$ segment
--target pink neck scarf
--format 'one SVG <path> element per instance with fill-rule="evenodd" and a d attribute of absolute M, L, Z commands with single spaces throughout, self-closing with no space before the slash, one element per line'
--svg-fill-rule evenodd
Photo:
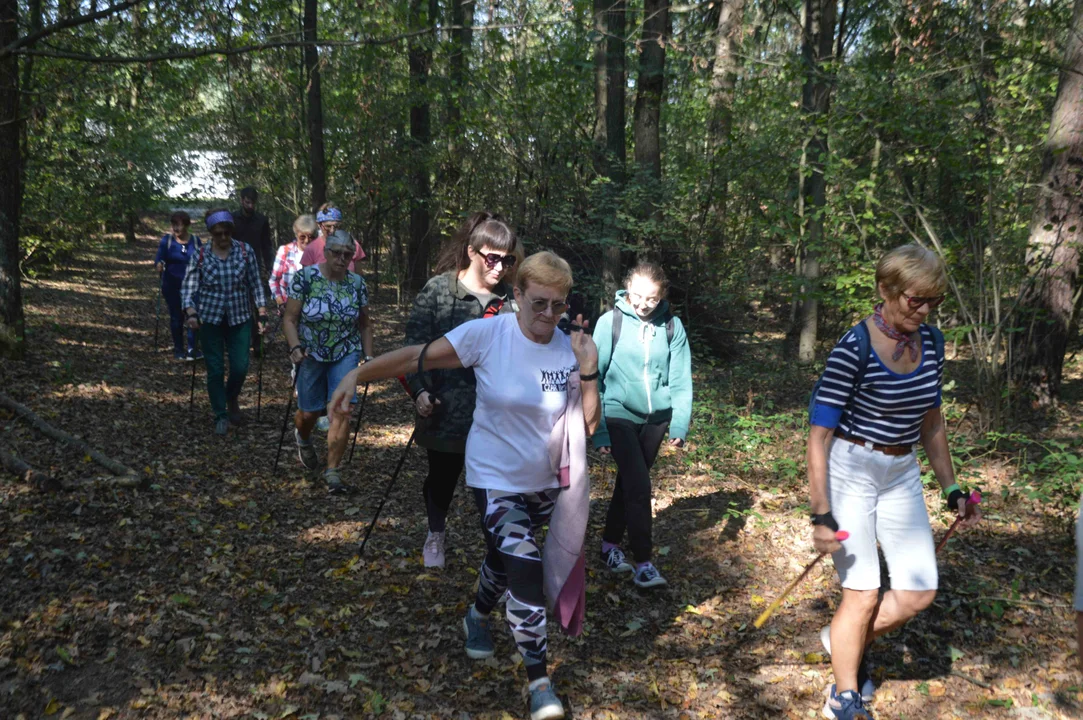
<path fill-rule="evenodd" d="M 892 360 L 900 360 L 905 349 L 909 348 L 911 361 L 915 361 L 919 359 L 920 343 L 920 331 L 915 338 L 900 332 L 886 322 L 882 316 L 883 302 L 875 306 L 873 315 L 874 323 L 878 329 L 891 339 L 896 341 L 895 349 L 892 355 Z"/>

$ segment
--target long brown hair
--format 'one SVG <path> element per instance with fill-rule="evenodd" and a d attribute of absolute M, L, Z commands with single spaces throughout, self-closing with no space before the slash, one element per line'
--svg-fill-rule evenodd
<path fill-rule="evenodd" d="M 650 261 L 642 260 L 628 272 L 625 278 L 624 284 L 625 290 L 629 287 L 636 276 L 641 276 L 658 285 L 661 297 L 664 298 L 668 290 L 668 280 L 664 271 L 657 263 Z"/>
<path fill-rule="evenodd" d="M 523 258 L 523 247 L 502 216 L 483 211 L 471 215 L 444 245 L 439 256 L 435 269 L 436 274 L 444 273 L 453 270 L 461 272 L 470 266 L 469 247 L 479 254 L 485 246 L 500 252 L 516 254 L 518 260 L 516 265 L 521 265 Z"/>

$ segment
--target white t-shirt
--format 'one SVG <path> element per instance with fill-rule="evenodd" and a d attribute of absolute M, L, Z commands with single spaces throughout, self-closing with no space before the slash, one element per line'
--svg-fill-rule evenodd
<path fill-rule="evenodd" d="M 477 399 L 466 447 L 466 483 L 469 487 L 521 492 L 530 492 L 559 487 L 559 480 L 551 468 L 548 452 L 548 442 L 554 426 L 566 407 L 568 377 L 578 366 L 569 337 L 557 330 L 548 344 L 539 344 L 528 339 L 519 327 L 516 314 L 509 313 L 490 318 L 473 320 L 456 327 L 446 335 L 463 365 L 474 369 L 477 383 Z"/>

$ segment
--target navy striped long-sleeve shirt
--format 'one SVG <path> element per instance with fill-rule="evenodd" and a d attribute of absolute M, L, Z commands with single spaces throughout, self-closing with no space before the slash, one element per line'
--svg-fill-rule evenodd
<path fill-rule="evenodd" d="M 844 335 L 829 356 L 817 396 L 811 422 L 822 427 L 837 428 L 848 435 L 883 445 L 907 445 L 919 443 L 922 422 L 927 411 L 940 406 L 943 374 L 943 358 L 938 359 L 932 333 L 925 324 L 920 329 L 923 350 L 921 362 L 915 370 L 906 374 L 895 373 L 885 366 L 870 343 L 868 357 L 859 358 L 859 344 L 853 330 Z M 859 388 L 855 386 L 858 364 L 866 363 L 865 373 Z"/>

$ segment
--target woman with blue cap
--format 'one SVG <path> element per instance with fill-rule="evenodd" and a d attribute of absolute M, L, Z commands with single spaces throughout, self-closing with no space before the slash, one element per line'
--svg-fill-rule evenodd
<path fill-rule="evenodd" d="M 233 239 L 234 218 L 227 209 L 212 209 L 205 215 L 205 223 L 212 242 L 203 246 L 188 266 L 182 288 L 182 299 L 188 328 L 198 331 L 206 362 L 208 396 L 215 415 L 215 433 L 225 436 L 231 423 L 237 425 L 245 423 L 239 407 L 238 398 L 248 371 L 251 334 L 250 297 L 259 310 L 258 332 L 263 333 L 266 319 L 266 298 L 259 274 L 258 261 L 251 245 Z M 225 356 L 229 355 L 229 378 L 225 380 Z"/>
<path fill-rule="evenodd" d="M 342 211 L 331 203 L 324 203 L 317 212 L 316 219 L 320 229 L 320 237 L 308 244 L 301 258 L 301 265 L 305 267 L 317 265 L 326 261 L 324 254 L 326 239 L 333 233 L 341 229 L 342 223 Z M 348 272 L 357 272 L 356 263 L 364 259 L 366 255 L 360 245 L 351 237 L 354 247 L 354 252 L 348 266 Z"/>

